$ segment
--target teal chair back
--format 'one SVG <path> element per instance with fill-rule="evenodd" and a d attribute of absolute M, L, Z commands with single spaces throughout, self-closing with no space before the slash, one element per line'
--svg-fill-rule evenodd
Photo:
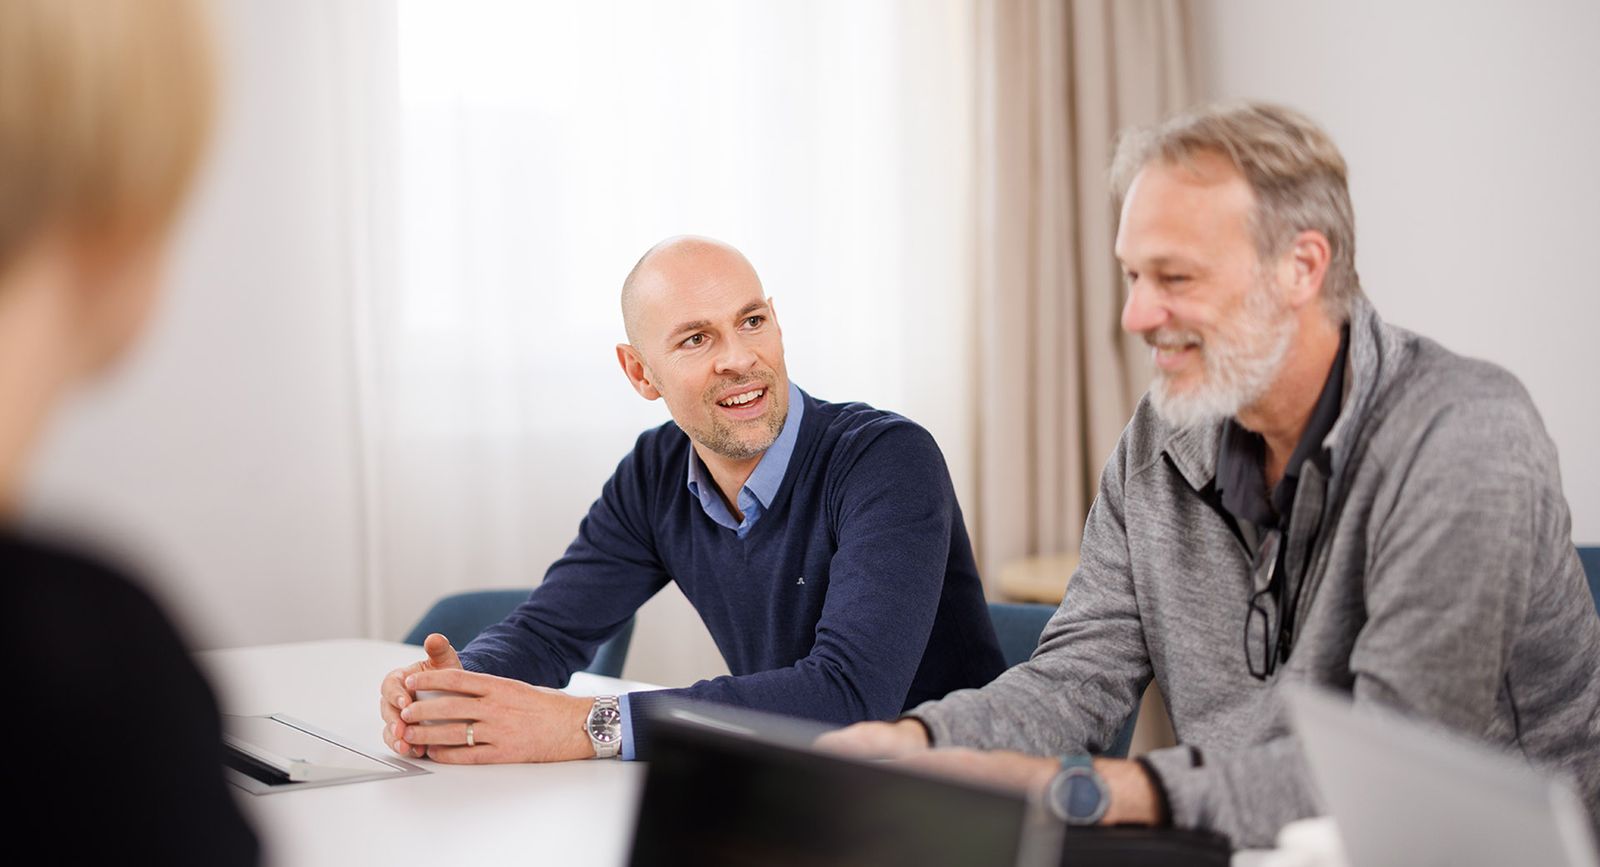
<path fill-rule="evenodd" d="M 422 617 L 403 640 L 407 644 L 422 645 L 427 635 L 436 632 L 445 635 L 456 649 L 463 647 L 486 628 L 499 622 L 529 597 L 526 589 L 472 591 L 453 594 L 437 601 Z M 628 650 L 635 619 L 630 617 L 616 634 L 602 645 L 586 671 L 603 676 L 620 677 Z"/>
<path fill-rule="evenodd" d="M 1006 667 L 1010 668 L 1027 660 L 1037 647 L 1045 625 L 1057 609 L 1053 606 L 1043 604 L 990 602 L 988 607 Z M 1113 744 L 1103 755 L 1114 757 L 1127 757 L 1138 716 L 1139 709 L 1136 705 Z"/>
<path fill-rule="evenodd" d="M 1582 564 L 1586 574 L 1590 590 L 1596 604 L 1597 612 L 1600 612 L 1600 546 L 1582 546 L 1577 549 Z"/>

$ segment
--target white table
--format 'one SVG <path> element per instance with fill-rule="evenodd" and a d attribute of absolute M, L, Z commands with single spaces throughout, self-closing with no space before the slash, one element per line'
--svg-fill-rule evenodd
<path fill-rule="evenodd" d="M 618 865 L 625 863 L 645 768 L 641 763 L 595 760 L 541 765 L 449 766 L 413 759 L 431 774 L 256 796 L 234 790 L 263 842 L 267 864 L 300 866 L 512 863 Z M 213 651 L 199 654 L 199 661 L 210 677 L 224 713 L 251 715 L 281 713 L 315 725 L 374 755 L 392 756 L 382 739 L 378 705 L 379 683 L 389 670 L 421 659 L 421 649 L 413 645 L 369 640 L 337 640 Z M 566 690 L 574 694 L 595 695 L 658 688 L 651 685 L 579 673 Z M 1240 867 L 1258 864 L 1264 853 L 1238 853 L 1233 860 Z"/>
<path fill-rule="evenodd" d="M 539 765 L 450 766 L 414 759 L 431 774 L 257 796 L 235 791 L 264 844 L 268 864 L 296 865 L 535 863 L 609 865 L 625 863 L 644 766 L 620 761 L 586 761 Z M 338 640 L 215 651 L 199 654 L 200 663 L 210 676 L 224 713 L 255 715 L 281 713 L 308 722 L 376 755 L 392 756 L 381 737 L 377 690 L 387 671 L 423 658 L 420 647 L 368 640 Z M 579 673 L 566 691 L 587 695 L 656 688 L 648 685 Z"/>

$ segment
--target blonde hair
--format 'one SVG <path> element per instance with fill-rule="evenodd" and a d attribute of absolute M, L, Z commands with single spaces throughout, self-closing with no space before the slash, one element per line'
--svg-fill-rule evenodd
<path fill-rule="evenodd" d="M 213 109 L 214 67 L 208 17 L 197 0 L 0 0 L 0 273 L 7 269 L 37 234 L 56 227 L 96 241 L 142 241 L 166 231 L 184 197 L 205 146 Z"/>
<path fill-rule="evenodd" d="M 1330 248 L 1330 260 L 1323 286 L 1323 306 L 1336 321 L 1348 319 L 1353 303 L 1362 293 L 1355 265 L 1354 213 L 1348 190 L 1346 162 L 1328 134 L 1303 114 L 1284 107 L 1260 103 L 1232 103 L 1205 106 L 1181 113 L 1155 126 L 1130 130 L 1119 138 L 1111 170 L 1111 185 L 1118 209 L 1138 171 L 1154 161 L 1188 165 L 1199 153 L 1217 154 L 1229 160 L 1252 188 L 1256 202 L 1250 223 L 1259 256 L 1264 260 L 1283 254 L 1301 231 L 1316 230 L 1326 237 Z"/>

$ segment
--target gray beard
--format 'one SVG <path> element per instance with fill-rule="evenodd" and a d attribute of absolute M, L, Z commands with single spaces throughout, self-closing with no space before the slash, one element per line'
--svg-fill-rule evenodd
<path fill-rule="evenodd" d="M 1208 426 L 1236 416 L 1263 396 L 1279 372 L 1299 324 L 1270 294 L 1271 290 L 1263 286 L 1253 291 L 1243 304 L 1243 321 L 1236 335 L 1213 338 L 1201 344 L 1204 379 L 1193 388 L 1181 393 L 1173 393 L 1169 379 L 1159 371 L 1150 388 L 1152 407 L 1163 420 L 1178 428 Z"/>

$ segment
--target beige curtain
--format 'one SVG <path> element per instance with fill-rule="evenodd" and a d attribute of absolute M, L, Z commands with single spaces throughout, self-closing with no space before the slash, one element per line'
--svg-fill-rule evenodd
<path fill-rule="evenodd" d="M 1002 566 L 1025 556 L 1075 553 L 1098 476 L 1149 377 L 1142 343 L 1120 330 L 1121 280 L 1112 251 L 1116 218 L 1109 200 L 1107 170 L 1115 135 L 1122 127 L 1153 121 L 1186 104 L 1188 79 L 1182 8 L 1178 0 L 1001 0 L 977 5 L 978 395 L 976 543 L 984 575 L 992 580 Z"/>
<path fill-rule="evenodd" d="M 1182 4 L 1176 0 L 998 0 L 978 5 L 977 91 L 978 309 L 977 549 L 984 575 L 992 581 L 1004 564 L 1034 555 L 1075 554 L 1100 471 L 1150 377 L 1145 349 L 1120 331 L 1121 279 L 1112 251 L 1117 220 L 1109 200 L 1107 169 L 1117 130 L 1157 119 L 1188 103 L 1188 65 Z M 1160 692 L 1152 685 L 1143 702 L 1132 751 L 1136 755 L 1175 742 Z"/>

